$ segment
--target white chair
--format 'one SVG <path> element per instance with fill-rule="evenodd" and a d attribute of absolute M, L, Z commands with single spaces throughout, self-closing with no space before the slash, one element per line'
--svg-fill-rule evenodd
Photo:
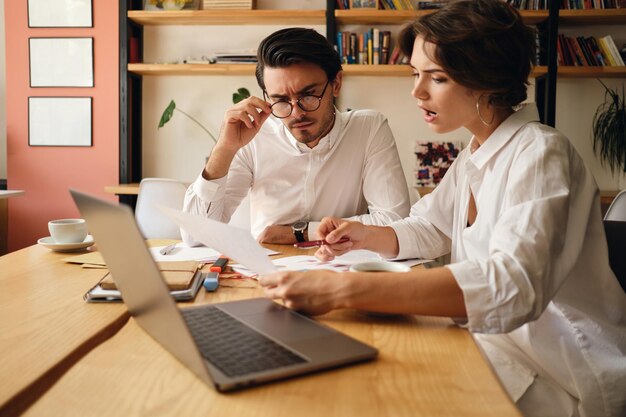
<path fill-rule="evenodd" d="M 145 178 L 140 183 L 139 190 L 135 212 L 135 217 L 140 230 L 146 239 L 154 238 L 171 239 L 181 239 L 180 228 L 162 212 L 158 208 L 159 205 L 181 210 L 183 206 L 183 202 L 187 187 L 185 184 L 176 180 L 163 178 Z"/>
<path fill-rule="evenodd" d="M 604 216 L 604 220 L 615 221 L 626 221 L 626 190 L 622 190 L 614 199 L 608 209 Z"/>
<path fill-rule="evenodd" d="M 626 292 L 626 259 L 624 256 L 624 249 L 626 246 L 626 190 L 623 190 L 615 197 L 604 216 L 604 226 L 609 252 L 609 261 L 610 265 L 622 287 Z"/>

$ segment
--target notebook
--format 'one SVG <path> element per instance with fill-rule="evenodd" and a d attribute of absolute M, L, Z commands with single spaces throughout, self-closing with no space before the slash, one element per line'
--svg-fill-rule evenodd
<path fill-rule="evenodd" d="M 190 301 L 194 299 L 208 273 L 209 272 L 199 269 L 203 264 L 197 261 L 180 261 L 176 262 L 157 262 L 157 267 L 161 271 L 163 279 L 166 283 L 171 296 L 177 301 Z M 86 292 L 82 298 L 87 302 L 121 302 L 122 298 L 120 292 L 117 288 L 116 284 L 108 270 L 104 267 L 104 274 L 100 281 Z M 94 265 L 94 267 L 99 267 L 99 265 Z"/>
<path fill-rule="evenodd" d="M 258 298 L 178 309 L 175 304 L 135 222 L 133 213 L 128 206 L 113 204 L 71 189 L 72 196 L 115 280 L 130 313 L 144 330 L 204 382 L 220 391 L 236 390 L 285 378 L 373 359 L 378 355 L 376 349 L 269 300 Z"/>

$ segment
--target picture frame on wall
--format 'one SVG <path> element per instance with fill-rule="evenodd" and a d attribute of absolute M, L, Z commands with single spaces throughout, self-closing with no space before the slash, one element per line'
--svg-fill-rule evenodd
<path fill-rule="evenodd" d="M 88 147 L 92 146 L 92 97 L 28 97 L 28 146 L 63 146 Z"/>
<path fill-rule="evenodd" d="M 94 87 L 93 52 L 93 38 L 89 37 L 81 38 L 60 37 L 56 38 L 29 38 L 29 55 L 30 87 Z"/>
<path fill-rule="evenodd" d="M 350 9 L 378 9 L 379 7 L 379 1 L 377 0 L 350 0 Z"/>
<path fill-rule="evenodd" d="M 41 27 L 93 27 L 93 11 L 92 0 L 28 0 L 27 8 L 28 18 L 28 26 L 32 28 Z"/>

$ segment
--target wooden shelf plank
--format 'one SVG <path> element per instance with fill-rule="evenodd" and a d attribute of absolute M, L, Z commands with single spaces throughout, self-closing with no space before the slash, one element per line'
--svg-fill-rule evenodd
<path fill-rule="evenodd" d="M 395 25 L 402 25 L 417 17 L 423 16 L 433 12 L 433 10 L 335 10 L 335 17 L 338 24 L 343 25 L 353 24 L 358 25 L 380 24 Z M 548 15 L 548 10 L 539 10 L 535 11 L 521 11 L 524 22 L 528 24 L 537 24 L 547 19 Z"/>
<path fill-rule="evenodd" d="M 570 25 L 609 25 L 626 24 L 626 9 L 622 8 L 618 9 L 603 9 L 581 10 L 559 10 L 559 20 L 561 24 Z"/>
<path fill-rule="evenodd" d="M 432 12 L 431 10 L 365 10 L 335 10 L 335 16 L 337 24 L 342 25 L 352 24 L 359 25 L 378 24 L 397 25 L 401 25 L 419 16 L 423 16 Z"/>
<path fill-rule="evenodd" d="M 131 183 L 127 184 L 122 184 L 106 186 L 104 187 L 104 191 L 108 193 L 119 195 L 138 195 L 139 189 L 139 183 Z"/>
<path fill-rule="evenodd" d="M 128 71 L 139 75 L 148 76 L 178 76 L 233 75 L 254 75 L 256 64 L 128 64 Z"/>
<path fill-rule="evenodd" d="M 411 68 L 407 65 L 370 65 L 348 64 L 342 66 L 346 76 L 392 76 L 396 77 L 401 76 L 411 76 Z"/>
<path fill-rule="evenodd" d="M 618 67 L 614 66 L 608 67 L 591 67 L 569 66 L 558 66 L 558 77 L 563 78 L 617 78 L 626 77 L 626 66 L 622 66 Z"/>
<path fill-rule="evenodd" d="M 134 10 L 128 12 L 128 18 L 137 24 L 142 25 L 215 25 L 278 24 L 282 25 L 301 24 L 325 24 L 325 10 L 193 10 L 171 11 L 152 11 Z M 433 12 L 429 10 L 335 10 L 335 16 L 338 24 L 378 24 L 401 25 L 415 18 Z M 521 11 L 522 15 L 526 24 L 535 24 L 547 19 L 547 11 L 540 10 L 538 11 Z"/>
<path fill-rule="evenodd" d="M 143 76 L 197 76 L 220 75 L 254 75 L 256 64 L 142 64 L 128 64 L 128 71 Z M 348 65 L 343 65 L 345 75 L 350 76 L 411 76 L 411 68 L 407 65 L 361 65 L 352 64 Z M 547 71 L 546 67 L 536 67 L 531 76 L 536 77 L 544 75 Z"/>
<path fill-rule="evenodd" d="M 246 25 L 254 25 L 275 24 L 279 25 L 308 24 L 314 24 L 325 25 L 325 10 L 193 10 L 171 11 L 142 11 L 136 10 L 128 12 L 128 18 L 135 23 L 142 25 Z"/>

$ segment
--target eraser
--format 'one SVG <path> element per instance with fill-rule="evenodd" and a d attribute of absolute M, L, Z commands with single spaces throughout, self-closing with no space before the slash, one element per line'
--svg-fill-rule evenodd
<path fill-rule="evenodd" d="M 205 279 L 203 284 L 204 288 L 208 291 L 214 291 L 218 288 L 219 284 L 219 273 L 215 272 L 211 272 L 209 273 L 208 273 Z"/>

